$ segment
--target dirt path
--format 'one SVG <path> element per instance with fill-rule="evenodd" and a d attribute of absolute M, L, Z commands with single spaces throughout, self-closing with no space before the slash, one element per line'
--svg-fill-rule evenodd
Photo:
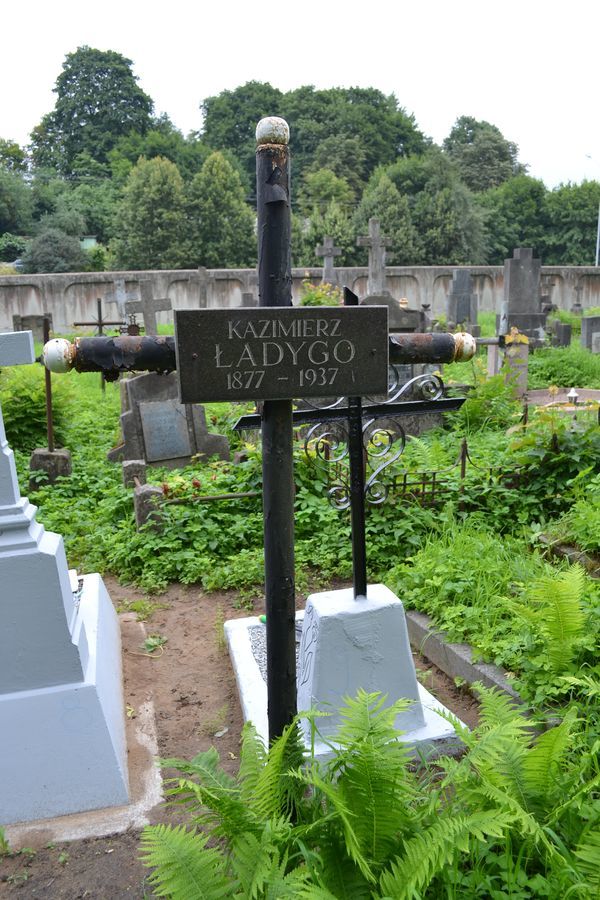
<path fill-rule="evenodd" d="M 149 600 L 151 617 L 145 622 L 146 633 L 166 639 L 161 648 L 149 655 L 141 644 L 139 627 L 135 624 L 136 614 L 130 608 L 147 599 L 141 592 L 118 584 L 115 579 L 105 578 L 106 583 L 114 603 L 121 613 L 125 698 L 130 717 L 148 700 L 154 703 L 160 757 L 189 758 L 213 745 L 219 750 L 223 766 L 233 774 L 237 769 L 240 731 L 243 725 L 234 675 L 222 637 L 222 623 L 229 618 L 249 615 L 234 592 L 205 594 L 196 586 L 172 585 L 165 594 Z M 145 886 L 148 872 L 138 860 L 139 834 L 128 832 L 103 838 L 75 841 L 54 846 L 43 845 L 11 857 L 0 857 L 0 897 L 112 900 L 151 897 L 151 890 Z M 437 669 L 420 658 L 415 658 L 423 684 L 468 725 L 476 724 L 477 705 L 469 694 L 458 688 Z M 166 821 L 168 815 L 161 806 L 151 813 L 152 821 Z M 263 613 L 262 603 L 257 601 L 254 613 Z"/>

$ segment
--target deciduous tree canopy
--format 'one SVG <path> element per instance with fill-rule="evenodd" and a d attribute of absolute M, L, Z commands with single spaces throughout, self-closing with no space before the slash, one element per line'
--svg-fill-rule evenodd
<path fill-rule="evenodd" d="M 67 55 L 54 89 L 57 99 L 54 110 L 45 116 L 32 134 L 32 152 L 35 165 L 51 165 L 64 175 L 71 175 L 77 155 L 84 153 L 100 164 L 108 162 L 108 154 L 119 138 L 133 131 L 143 135 L 150 126 L 153 104 L 151 98 L 139 87 L 131 69 L 132 61 L 113 51 L 102 51 L 84 46 Z"/>

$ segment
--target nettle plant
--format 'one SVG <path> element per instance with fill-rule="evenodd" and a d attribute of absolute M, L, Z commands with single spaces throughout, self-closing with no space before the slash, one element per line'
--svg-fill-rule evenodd
<path fill-rule="evenodd" d="M 321 764 L 300 749 L 297 719 L 267 751 L 250 724 L 244 727 L 239 774 L 233 779 L 221 769 L 215 748 L 187 762 L 173 758 L 162 763 L 179 774 L 170 780 L 169 803 L 185 808 L 193 827 L 160 825 L 146 827 L 142 836 L 142 859 L 153 871 L 149 878 L 157 896 L 177 898 L 308 898 L 328 900 L 339 898 L 460 898 L 493 897 L 530 898 L 597 897 L 600 890 L 600 810 L 598 761 L 581 741 L 575 711 L 567 712 L 562 722 L 532 741 L 530 722 L 514 709 L 507 697 L 481 689 L 481 723 L 472 733 L 452 719 L 466 750 L 461 760 L 442 758 L 417 770 L 393 722 L 408 700 L 386 705 L 384 696 L 361 692 L 341 709 L 342 725 L 330 743 L 331 759 Z M 312 725 L 318 732 L 318 716 L 311 712 Z"/>

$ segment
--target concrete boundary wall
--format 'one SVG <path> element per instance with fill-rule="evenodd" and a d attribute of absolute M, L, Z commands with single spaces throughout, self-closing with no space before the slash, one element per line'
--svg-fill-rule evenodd
<path fill-rule="evenodd" d="M 241 305 L 243 293 L 253 293 L 257 299 L 257 275 L 254 269 L 201 269 L 191 270 L 80 273 L 0 276 L 0 332 L 13 330 L 13 316 L 41 315 L 46 312 L 52 313 L 54 331 L 61 333 L 72 332 L 74 321 L 88 321 L 97 316 L 97 298 L 102 299 L 104 315 L 109 318 L 117 317 L 116 293 L 118 280 L 124 280 L 127 294 L 139 296 L 142 283 L 151 283 L 150 295 L 156 298 L 168 297 L 176 308 L 233 308 Z M 387 267 L 387 288 L 396 299 L 406 297 L 412 309 L 427 303 L 435 316 L 444 313 L 447 294 L 456 266 L 402 267 Z M 557 306 L 568 310 L 578 298 L 584 309 L 600 305 L 600 267 L 547 267 L 541 269 L 544 291 Z M 467 268 L 471 273 L 480 311 L 498 311 L 503 295 L 503 266 L 472 266 Z M 338 284 L 348 286 L 361 297 L 366 293 L 367 269 L 357 267 L 335 269 Z M 297 269 L 293 270 L 293 297 L 296 304 L 300 299 L 303 279 L 308 278 L 317 285 L 322 277 L 322 268 Z M 158 313 L 158 322 L 165 323 L 171 320 L 170 313 Z"/>

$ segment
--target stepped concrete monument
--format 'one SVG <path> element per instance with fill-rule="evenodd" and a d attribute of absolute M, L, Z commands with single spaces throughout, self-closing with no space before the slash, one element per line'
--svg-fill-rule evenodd
<path fill-rule="evenodd" d="M 35 518 L 36 508 L 20 495 L 13 453 L 7 441 L 0 410 L 0 825 L 24 822 L 128 803 L 128 783 L 119 624 L 112 604 L 99 574 L 79 577 L 68 569 L 61 535 L 47 532 Z M 31 332 L 0 334 L 0 366 L 34 363 L 34 350 Z"/>

